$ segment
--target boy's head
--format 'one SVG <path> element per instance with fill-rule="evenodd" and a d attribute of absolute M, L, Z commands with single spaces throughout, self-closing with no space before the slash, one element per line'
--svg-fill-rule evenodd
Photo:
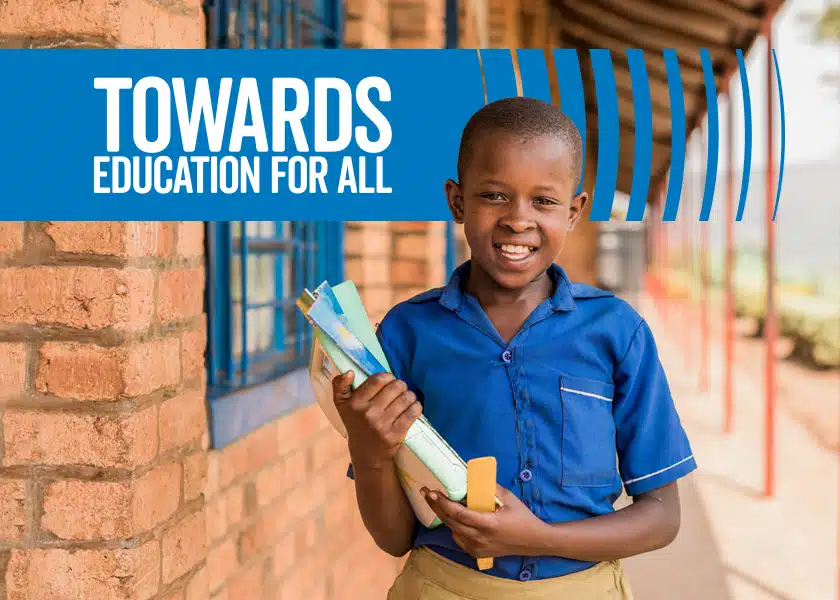
<path fill-rule="evenodd" d="M 580 216 L 587 199 L 586 193 L 577 194 L 582 161 L 582 143 L 580 134 L 570 119 L 550 104 L 534 99 L 515 97 L 501 100 L 487 105 L 473 115 L 463 131 L 458 159 L 458 183 L 448 179 L 445 189 L 450 209 L 456 222 L 463 224 L 474 266 L 482 270 L 504 289 L 520 289 L 541 276 L 562 250 L 568 233 Z"/>

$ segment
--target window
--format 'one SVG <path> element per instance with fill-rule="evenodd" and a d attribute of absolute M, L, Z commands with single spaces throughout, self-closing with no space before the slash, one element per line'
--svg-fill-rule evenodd
<path fill-rule="evenodd" d="M 219 448 L 312 400 L 306 369 L 310 351 L 311 331 L 294 304 L 305 286 L 311 289 L 326 280 L 334 284 L 341 281 L 343 269 L 343 226 L 338 222 L 206 222 L 207 287 L 205 296 L 208 319 L 207 376 L 212 446 Z M 343 6 L 342 0 L 209 0 L 206 9 L 209 48 L 237 48 L 340 47 Z"/>

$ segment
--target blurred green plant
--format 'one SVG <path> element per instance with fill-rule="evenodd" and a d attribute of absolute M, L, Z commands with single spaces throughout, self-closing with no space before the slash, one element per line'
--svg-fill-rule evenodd
<path fill-rule="evenodd" d="M 819 17 L 816 23 L 817 35 L 820 40 L 829 41 L 840 41 L 840 4 L 830 4 Z"/>

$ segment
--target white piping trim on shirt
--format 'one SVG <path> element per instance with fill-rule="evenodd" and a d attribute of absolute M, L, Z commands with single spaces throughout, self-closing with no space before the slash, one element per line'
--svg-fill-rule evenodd
<path fill-rule="evenodd" d="M 625 486 L 626 485 L 638 482 L 660 474 L 671 469 L 676 467 L 692 459 L 693 458 L 693 454 L 669 466 L 647 475 L 636 478 L 630 480 L 624 481 Z"/>
<path fill-rule="evenodd" d="M 561 391 L 564 391 L 577 394 L 602 400 L 608 402 L 612 402 L 612 399 L 601 395 L 596 394 L 565 387 L 561 387 Z"/>

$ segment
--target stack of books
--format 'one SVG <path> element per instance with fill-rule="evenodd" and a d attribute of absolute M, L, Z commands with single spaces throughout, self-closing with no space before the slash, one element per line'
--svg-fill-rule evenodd
<path fill-rule="evenodd" d="M 335 406 L 332 391 L 332 381 L 338 374 L 354 371 L 354 389 L 369 377 L 380 372 L 392 372 L 355 286 L 351 280 L 332 287 L 325 281 L 313 291 L 304 290 L 297 302 L 297 306 L 314 329 L 309 372 L 317 403 L 335 429 L 346 438 L 347 432 Z M 451 500 L 464 503 L 467 491 L 467 465 L 440 435 L 425 417 L 421 416 L 410 428 L 395 458 L 398 474 L 403 488 L 419 521 L 428 528 L 437 527 L 442 523 L 425 501 L 420 492 L 423 487 L 445 493 Z"/>

